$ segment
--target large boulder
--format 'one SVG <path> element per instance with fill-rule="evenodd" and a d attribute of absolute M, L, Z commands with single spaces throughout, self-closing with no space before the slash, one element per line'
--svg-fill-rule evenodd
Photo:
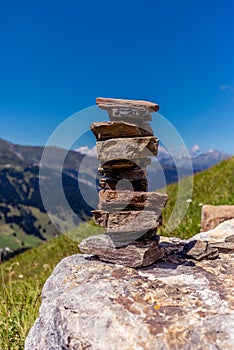
<path fill-rule="evenodd" d="M 234 298 L 233 294 L 234 282 L 233 270 L 234 262 L 234 253 L 223 254 L 221 249 L 218 258 L 209 259 L 209 253 L 204 260 L 197 261 L 189 258 L 194 246 L 188 248 L 192 241 L 184 241 L 173 238 L 162 239 L 161 248 L 165 250 L 165 255 L 161 260 L 147 268 L 134 269 L 115 264 L 101 262 L 94 256 L 81 255 L 77 254 L 66 258 L 59 263 L 45 284 L 42 293 L 42 302 L 39 317 L 30 331 L 25 344 L 25 350 L 64 350 L 68 349 L 85 350 L 128 350 L 132 349 L 137 350 L 195 350 L 199 349 L 210 350 L 220 349 L 227 350 L 234 348 Z M 229 236 L 224 239 L 222 235 L 212 240 L 212 244 L 219 242 L 223 244 L 232 242 L 234 230 L 229 230 Z M 207 244 L 198 244 L 196 249 L 203 249 L 207 250 Z"/>
<path fill-rule="evenodd" d="M 206 241 L 212 243 L 223 241 L 234 233 L 234 217 L 233 219 L 227 220 L 221 223 L 213 229 L 209 230 L 210 231 L 201 232 L 192 237 L 190 240 L 195 240 L 193 239 Z"/>

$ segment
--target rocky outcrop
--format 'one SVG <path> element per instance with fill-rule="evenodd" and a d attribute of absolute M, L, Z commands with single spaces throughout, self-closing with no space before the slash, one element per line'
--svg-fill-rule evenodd
<path fill-rule="evenodd" d="M 157 103 L 147 101 L 139 100 L 128 100 L 124 99 L 108 98 L 99 97 L 95 100 L 99 108 L 109 111 L 111 109 L 116 109 L 120 108 L 125 109 L 129 109 L 133 108 L 135 111 L 137 114 L 137 110 L 141 108 L 145 108 L 151 112 L 155 112 L 159 110 L 159 107 Z"/>
<path fill-rule="evenodd" d="M 164 250 L 165 255 L 152 266 L 134 269 L 120 265 L 102 262 L 96 256 L 78 255 L 70 256 L 59 263 L 44 286 L 42 294 L 42 303 L 39 316 L 26 339 L 25 350 L 59 350 L 63 349 L 90 350 L 128 350 L 132 349 L 137 350 L 200 350 L 229 350 L 234 348 L 234 298 L 233 294 L 234 282 L 234 254 L 230 252 L 219 251 L 219 258 L 212 256 L 205 256 L 199 261 L 188 253 L 195 245 L 190 242 L 199 242 L 197 249 L 208 251 L 211 244 L 217 244 L 234 243 L 231 238 L 234 233 L 234 220 L 229 220 L 226 227 L 226 235 L 216 236 L 207 232 L 188 241 L 172 238 L 161 237 L 159 248 Z M 224 222 L 216 229 L 221 232 Z M 205 240 L 209 237 L 208 244 Z M 99 247 L 104 247 L 102 242 Z"/>
<path fill-rule="evenodd" d="M 227 220 L 234 218 L 234 205 L 221 205 L 217 206 L 211 205 L 203 205 L 202 210 L 202 217 L 201 222 L 202 232 L 207 231 L 213 229 L 219 224 Z"/>

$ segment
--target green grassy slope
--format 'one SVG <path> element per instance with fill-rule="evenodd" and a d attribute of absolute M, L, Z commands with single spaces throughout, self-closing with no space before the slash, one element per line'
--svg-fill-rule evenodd
<path fill-rule="evenodd" d="M 227 159 L 207 170 L 194 175 L 194 185 L 192 199 L 187 213 L 180 225 L 173 231 L 172 235 L 183 238 L 189 238 L 200 231 L 201 213 L 202 204 L 223 205 L 225 204 L 234 205 L 234 157 Z M 175 204 L 178 188 L 178 184 L 175 184 L 168 186 L 167 191 L 169 196 L 169 200 L 167 206 L 164 211 L 164 221 L 166 222 L 170 215 Z M 165 231 L 161 228 L 161 234 L 166 235 Z M 181 181 L 186 183 L 186 178 Z"/>
<path fill-rule="evenodd" d="M 0 349 L 23 349 L 24 339 L 38 314 L 38 310 L 40 303 L 40 297 L 41 289 L 45 281 L 51 273 L 56 264 L 64 257 L 78 252 L 76 243 L 63 236 L 58 237 L 22 254 L 1 265 L 0 270 L 2 286 L 0 290 Z M 179 227 L 175 230 L 174 235 L 181 237 L 187 237 L 199 232 L 201 208 L 198 203 L 203 203 L 219 205 L 224 204 L 234 204 L 234 157 L 217 165 L 212 168 L 194 176 L 194 191 L 191 204 L 188 211 L 187 215 Z M 170 198 L 167 208 L 164 215 L 165 219 L 169 216 L 176 198 L 177 190 L 177 184 L 168 186 L 168 191 Z M 95 228 L 89 227 L 79 231 L 84 236 L 95 234 Z"/>

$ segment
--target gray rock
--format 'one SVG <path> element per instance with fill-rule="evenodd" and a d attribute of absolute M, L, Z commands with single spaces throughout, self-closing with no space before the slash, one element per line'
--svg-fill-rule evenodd
<path fill-rule="evenodd" d="M 118 240 L 114 242 L 111 236 L 107 234 L 98 235 L 89 237 L 83 240 L 79 245 L 79 250 L 86 254 L 92 254 L 97 255 L 99 259 L 110 262 L 134 268 L 142 266 L 147 266 L 152 264 L 156 261 L 160 259 L 164 256 L 164 249 L 158 246 L 158 235 L 153 239 L 151 235 L 148 239 L 133 241 L 134 237 L 126 237 L 127 243 L 129 245 L 123 245 L 123 240 L 122 242 Z"/>
<path fill-rule="evenodd" d="M 123 208 L 128 207 L 130 210 L 131 208 L 152 210 L 156 208 L 164 209 L 168 199 L 168 195 L 163 193 L 151 192 L 143 192 L 123 191 L 117 190 L 119 191 L 107 190 L 100 190 L 99 193 L 99 210 L 113 210 L 116 208 Z"/>
<path fill-rule="evenodd" d="M 98 122 L 92 123 L 91 128 L 92 131 L 96 137 L 97 140 L 100 141 L 106 140 L 114 138 L 133 137 L 147 136 L 151 136 L 153 135 L 153 131 L 148 123 L 145 123 L 140 127 L 130 123 L 123 122 L 119 121 L 121 122 Z"/>
<path fill-rule="evenodd" d="M 148 108 L 132 108 L 126 107 L 128 108 L 119 107 L 121 108 L 112 108 L 106 109 L 108 113 L 109 117 L 111 121 L 123 121 L 129 123 L 133 123 L 137 125 L 139 123 L 148 121 L 152 121 L 152 117 L 150 112 Z"/>
<path fill-rule="evenodd" d="M 199 261 L 205 259 L 216 259 L 219 255 L 219 250 L 215 247 L 211 247 L 206 241 L 202 241 L 192 240 L 194 241 L 190 241 L 184 248 L 184 252 L 187 256 L 191 258 Z"/>
<path fill-rule="evenodd" d="M 101 234 L 87 237 L 82 243 L 79 247 L 83 253 L 94 254 L 98 255 L 98 250 L 101 248 L 105 248 L 105 250 L 108 248 L 117 248 L 125 246 L 129 244 L 135 244 L 135 241 L 142 243 L 152 241 L 159 243 L 159 237 L 156 233 L 156 229 L 152 230 L 146 231 L 119 232 L 121 231 L 115 232 L 108 232 L 104 234 Z M 88 251 L 84 249 L 89 249 L 93 249 Z"/>
<path fill-rule="evenodd" d="M 106 162 L 116 160 L 126 159 L 131 161 L 135 159 L 150 157 L 156 156 L 158 148 L 158 138 L 151 136 L 147 137 L 127 138 L 114 138 L 109 140 L 97 142 L 97 155 L 98 159 L 102 162 Z"/>
<path fill-rule="evenodd" d="M 228 350 L 233 349 L 234 341 L 234 321 L 233 272 L 234 255 L 226 255 L 220 254 L 220 259 L 214 260 L 206 260 L 199 262 L 193 267 L 188 264 L 176 264 L 165 262 L 160 262 L 150 267 L 138 269 L 133 269 L 117 265 L 106 263 L 80 255 L 70 256 L 59 263 L 44 286 L 42 293 L 42 303 L 39 316 L 29 333 L 25 343 L 25 350 L 66 350 L 70 349 L 109 350 L 115 349 L 128 350 L 132 349 L 137 350 L 196 350 L 200 349 L 209 350 Z"/>
<path fill-rule="evenodd" d="M 225 253 L 223 254 L 227 253 L 231 253 L 234 252 L 234 242 L 229 242 L 225 241 L 227 242 L 222 242 L 210 243 L 209 246 L 210 248 L 214 248 L 218 250 L 220 252 Z"/>
<path fill-rule="evenodd" d="M 221 223 L 216 227 L 206 232 L 201 232 L 192 237 L 191 240 L 204 240 L 209 242 L 210 243 L 225 241 L 226 237 L 227 237 L 233 234 L 234 230 L 234 219 L 229 219 L 231 220 L 227 220 Z"/>
<path fill-rule="evenodd" d="M 234 234 L 232 235 L 231 235 L 225 238 L 225 242 L 234 242 Z"/>
<path fill-rule="evenodd" d="M 92 211 L 93 217 L 94 222 L 99 225 L 107 229 L 108 232 L 124 232 L 143 231 L 147 232 L 148 230 L 157 228 L 159 225 L 159 219 L 161 216 L 162 211 L 158 208 L 153 211 L 144 210 L 140 211 L 132 211 L 128 210 L 124 211 L 108 212 L 109 211 L 96 210 Z"/>

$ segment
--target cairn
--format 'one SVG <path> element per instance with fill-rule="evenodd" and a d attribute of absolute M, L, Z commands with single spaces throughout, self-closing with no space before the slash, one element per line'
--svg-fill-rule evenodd
<path fill-rule="evenodd" d="M 159 247 L 159 237 L 156 233 L 158 228 L 162 223 L 162 210 L 165 206 L 168 198 L 167 194 L 152 192 L 148 192 L 148 185 L 146 168 L 151 162 L 151 157 L 156 156 L 158 148 L 158 139 L 153 135 L 153 131 L 149 124 L 152 119 L 151 113 L 158 110 L 159 106 L 154 103 L 143 101 L 102 98 L 96 98 L 98 107 L 107 111 L 110 121 L 92 123 L 91 129 L 97 140 L 97 154 L 100 165 L 98 172 L 102 177 L 99 182 L 101 189 L 99 193 L 99 203 L 98 210 L 93 211 L 93 218 L 95 223 L 107 229 L 106 233 L 86 238 L 79 245 L 80 252 L 90 254 L 95 254 L 102 260 L 131 267 L 147 266 L 162 258 L 164 254 L 164 249 Z"/>

